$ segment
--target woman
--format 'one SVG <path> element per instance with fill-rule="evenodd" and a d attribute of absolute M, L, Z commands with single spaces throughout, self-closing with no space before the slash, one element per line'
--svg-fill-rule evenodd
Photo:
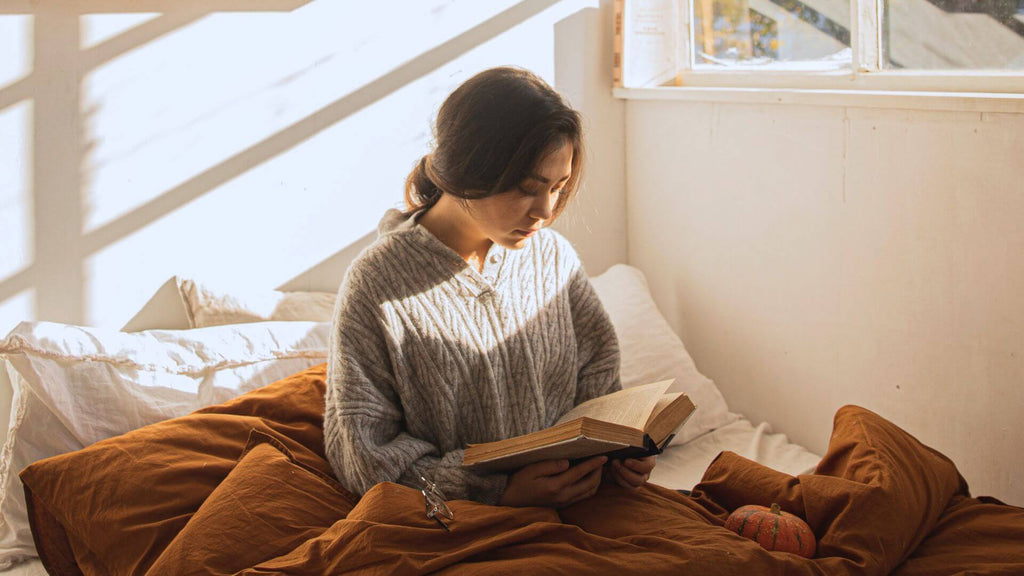
<path fill-rule="evenodd" d="M 435 482 L 448 497 L 514 506 L 566 506 L 595 494 L 607 459 L 599 456 L 570 467 L 566 460 L 538 462 L 509 475 L 478 473 L 461 467 L 464 446 L 521 435 L 548 427 L 576 404 L 620 389 L 618 345 L 612 327 L 570 243 L 547 226 L 561 213 L 581 180 L 583 151 L 581 119 L 552 88 L 528 71 L 498 67 L 478 74 L 456 89 L 441 106 L 435 126 L 435 149 L 419 162 L 406 181 L 407 211 L 389 210 L 379 225 L 379 237 L 351 266 L 340 289 L 331 348 L 324 427 L 326 455 L 341 482 L 360 495 L 384 480 L 421 488 L 421 476 Z M 642 486 L 655 465 L 652 458 L 611 462 L 605 479 L 627 486 Z"/>

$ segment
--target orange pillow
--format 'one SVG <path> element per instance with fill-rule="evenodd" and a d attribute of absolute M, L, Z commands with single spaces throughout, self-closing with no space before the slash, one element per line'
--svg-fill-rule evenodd
<path fill-rule="evenodd" d="M 232 469 L 248 444 L 253 429 L 276 439 L 289 451 L 295 463 L 329 477 L 334 474 L 324 456 L 322 424 L 324 405 L 326 365 L 321 364 L 217 406 L 205 408 L 186 416 L 150 425 L 117 437 L 98 442 L 83 449 L 36 462 L 21 472 L 29 505 L 34 540 L 44 566 L 53 573 L 70 563 L 71 557 L 85 573 L 145 573 Z"/>
<path fill-rule="evenodd" d="M 344 518 L 353 507 L 350 495 L 331 477 L 297 463 L 287 449 L 273 437 L 254 430 L 251 435 L 249 445 L 236 466 L 212 493 L 150 568 L 150 574 L 230 574 L 289 552 L 306 540 L 317 537 L 336 521 Z"/>

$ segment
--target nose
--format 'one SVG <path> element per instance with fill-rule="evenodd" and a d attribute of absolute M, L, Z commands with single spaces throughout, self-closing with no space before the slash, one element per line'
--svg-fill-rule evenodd
<path fill-rule="evenodd" d="M 537 194 L 532 202 L 529 214 L 533 219 L 547 221 L 551 218 L 558 199 L 558 195 L 549 191 L 549 192 Z"/>

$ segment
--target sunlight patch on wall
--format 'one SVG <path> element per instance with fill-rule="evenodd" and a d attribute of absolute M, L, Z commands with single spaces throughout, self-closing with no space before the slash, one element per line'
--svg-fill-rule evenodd
<path fill-rule="evenodd" d="M 96 229 L 208 171 L 311 116 L 444 39 L 447 27 L 428 27 L 431 4 L 411 4 L 408 12 L 396 17 L 385 6 L 318 1 L 288 14 L 218 13 L 164 35 L 88 73 L 83 84 L 83 116 L 89 156 L 84 164 L 85 231 Z"/>
<path fill-rule="evenodd" d="M 331 106 L 345 107 L 350 96 L 353 109 L 403 85 L 387 75 L 489 19 L 516 2 L 482 3 L 465 1 L 410 3 L 399 13 L 383 3 L 314 2 L 287 14 L 217 13 L 160 37 L 88 73 L 83 84 L 83 119 L 87 142 L 83 192 L 86 232 L 103 226 L 232 159 Z M 552 21 L 544 18 L 512 29 L 530 28 L 509 51 L 526 61 L 546 50 L 550 61 Z M 438 62 L 425 61 L 423 73 L 430 74 Z"/>
<path fill-rule="evenodd" d="M 31 289 L 20 292 L 4 301 L 0 301 L 0 340 L 6 335 L 22 321 L 33 321 L 37 319 L 35 308 L 35 291 Z"/>
<path fill-rule="evenodd" d="M 85 79 L 83 93 L 88 156 L 84 159 L 85 241 L 92 253 L 83 260 L 85 323 L 120 328 L 174 274 L 228 286 L 275 288 L 297 278 L 315 278 L 318 290 L 335 291 L 344 271 L 336 255 L 374 235 L 379 219 L 388 208 L 402 206 L 404 179 L 431 144 L 431 124 L 445 95 L 482 68 L 516 63 L 554 83 L 554 24 L 594 2 L 581 0 L 531 8 L 509 0 L 498 6 L 484 2 L 414 2 L 402 14 L 374 4 L 340 6 L 334 2 L 314 2 L 287 14 L 214 14 L 161 37 L 98 68 Z"/>
<path fill-rule="evenodd" d="M 88 49 L 153 19 L 160 17 L 160 13 L 129 13 L 125 14 L 87 14 L 82 16 L 80 20 L 80 46 L 83 50 Z"/>
<path fill-rule="evenodd" d="M 27 100 L 0 111 L 0 282 L 31 263 L 33 257 L 32 236 L 32 201 L 29 188 L 31 161 L 32 135 L 31 131 L 32 103 Z"/>
<path fill-rule="evenodd" d="M 401 206 L 404 178 L 411 168 L 410 157 L 423 154 L 430 104 L 424 93 L 432 89 L 429 82 L 414 83 L 307 139 L 299 145 L 276 156 L 98 251 L 85 261 L 87 324 L 117 328 L 134 315 L 163 283 L 175 274 L 223 286 L 272 289 L 322 262 L 375 231 L 379 218 L 389 208 Z M 421 126 L 418 136 L 403 137 L 411 125 Z M 337 284 L 321 286 L 320 290 L 335 291 Z M 340 283 L 342 270 L 337 270 L 336 279 Z"/>
<path fill-rule="evenodd" d="M 9 85 L 28 74 L 31 68 L 32 50 L 31 46 L 33 17 L 29 15 L 0 15 L 0 54 L 4 55 L 0 60 L 0 89 Z"/>

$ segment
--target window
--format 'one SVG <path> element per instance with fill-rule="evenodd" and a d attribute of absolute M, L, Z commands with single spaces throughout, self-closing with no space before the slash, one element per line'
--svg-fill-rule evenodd
<path fill-rule="evenodd" d="M 923 91 L 1024 93 L 1024 0 L 616 0 L 616 85 L 632 88 L 667 86 L 724 87 L 848 88 Z"/>

